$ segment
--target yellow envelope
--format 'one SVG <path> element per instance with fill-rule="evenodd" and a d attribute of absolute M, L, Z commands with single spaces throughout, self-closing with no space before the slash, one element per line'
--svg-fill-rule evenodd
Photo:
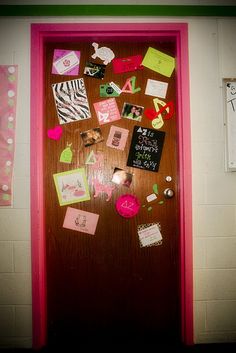
<path fill-rule="evenodd" d="M 148 68 L 165 76 L 170 77 L 175 67 L 175 58 L 172 57 L 166 54 L 151 47 L 149 47 L 146 53 L 141 65 L 142 65 Z"/>

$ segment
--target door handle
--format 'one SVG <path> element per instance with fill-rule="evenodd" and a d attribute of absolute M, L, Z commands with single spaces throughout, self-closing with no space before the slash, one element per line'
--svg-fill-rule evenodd
<path fill-rule="evenodd" d="M 175 193 L 174 190 L 170 189 L 171 188 L 166 188 L 164 191 L 164 197 L 167 199 L 169 199 L 173 197 Z"/>

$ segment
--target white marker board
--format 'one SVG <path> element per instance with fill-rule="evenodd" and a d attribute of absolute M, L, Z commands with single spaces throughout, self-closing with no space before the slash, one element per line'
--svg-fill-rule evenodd
<path fill-rule="evenodd" d="M 230 171 L 236 171 L 236 79 L 234 80 L 225 80 L 225 89 L 226 105 L 225 109 L 226 113 L 226 142 L 227 164 L 227 170 Z"/>

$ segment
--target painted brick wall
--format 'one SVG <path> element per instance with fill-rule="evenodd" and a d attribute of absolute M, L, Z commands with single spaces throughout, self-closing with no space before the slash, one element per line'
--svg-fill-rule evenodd
<path fill-rule="evenodd" d="M 195 341 L 200 342 L 223 342 L 236 340 L 236 206 L 236 172 L 225 172 L 225 134 L 222 83 L 222 78 L 236 78 L 236 44 L 234 36 L 236 32 L 236 24 L 235 19 L 219 19 L 217 20 L 203 20 L 191 22 L 190 31 L 191 110 L 192 135 L 193 175 L 194 255 L 195 310 Z"/>

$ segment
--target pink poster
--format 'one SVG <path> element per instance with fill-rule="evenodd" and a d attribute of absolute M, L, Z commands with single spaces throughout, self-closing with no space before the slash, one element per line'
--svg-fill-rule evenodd
<path fill-rule="evenodd" d="M 15 65 L 0 65 L 0 206 L 12 206 L 12 175 L 14 158 L 15 140 L 15 130 L 16 112 L 17 90 L 17 77 L 18 67 Z"/>

